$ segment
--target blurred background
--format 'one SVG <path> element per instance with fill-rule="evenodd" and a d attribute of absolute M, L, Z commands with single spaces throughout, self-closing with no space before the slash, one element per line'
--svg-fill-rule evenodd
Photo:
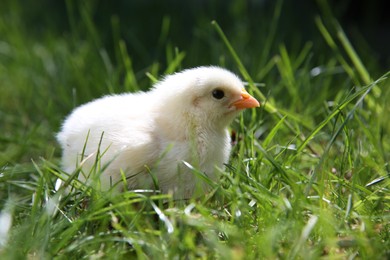
<path fill-rule="evenodd" d="M 115 37 L 125 40 L 135 70 L 143 69 L 157 60 L 164 60 L 166 56 L 165 49 L 161 48 L 165 42 L 185 52 L 187 57 L 183 63 L 187 66 L 218 63 L 220 53 L 214 51 L 217 46 L 223 48 L 210 22 L 216 20 L 234 44 L 243 61 L 257 58 L 254 54 L 264 48 L 265 42 L 271 32 L 271 25 L 277 5 L 281 5 L 278 18 L 274 44 L 277 50 L 278 44 L 283 43 L 289 48 L 301 48 L 307 40 L 315 42 L 314 50 L 323 50 L 323 42 L 316 40 L 321 37 L 314 22 L 314 17 L 327 11 L 322 7 L 324 2 L 328 2 L 331 11 L 335 17 L 339 21 L 356 48 L 364 54 L 367 48 L 384 69 L 389 68 L 390 46 L 390 21 L 388 13 L 389 7 L 388 1 L 341 0 L 319 1 L 302 0 L 290 1 L 256 0 L 228 0 L 224 1 L 192 0 L 187 1 L 173 0 L 160 1 L 150 0 L 140 0 L 130 1 L 120 0 L 113 2 L 95 0 L 89 1 L 77 1 L 73 0 L 61 1 L 40 0 L 34 1 L 12 1 L 4 0 L 0 5 L 3 22 L 16 24 L 8 24 L 36 39 L 44 38 L 49 34 L 59 37 L 78 37 L 85 40 L 94 40 L 96 47 L 106 48 L 112 57 L 116 46 Z M 276 51 L 272 47 L 269 54 L 271 57 Z"/>

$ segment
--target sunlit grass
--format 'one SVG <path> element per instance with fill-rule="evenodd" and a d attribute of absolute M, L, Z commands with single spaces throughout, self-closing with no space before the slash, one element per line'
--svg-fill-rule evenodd
<path fill-rule="evenodd" d="M 75 106 L 105 94 L 146 89 L 165 74 L 180 70 L 186 60 L 186 50 L 181 50 L 166 42 L 170 24 L 169 18 L 164 18 L 158 49 L 165 50 L 166 61 L 154 61 L 140 72 L 134 69 L 135 62 L 127 50 L 126 42 L 118 35 L 114 36 L 114 56 L 100 44 L 99 33 L 87 11 L 81 13 L 81 23 L 85 25 L 85 38 L 75 29 L 66 37 L 48 34 L 40 41 L 29 35 L 18 13 L 21 7 L 14 4 L 13 14 L 0 19 L 0 31 L 5 37 L 0 43 L 0 255 L 1 259 L 38 258 L 153 258 L 285 259 L 345 258 L 384 259 L 389 257 L 390 212 L 389 181 L 390 132 L 389 81 L 387 71 L 371 71 L 360 57 L 341 27 L 330 13 L 325 1 L 319 1 L 324 13 L 314 19 L 321 38 L 313 39 L 314 43 L 323 42 L 328 46 L 326 59 L 315 51 L 312 42 L 304 43 L 298 51 L 292 51 L 286 43 L 279 43 L 273 56 L 269 55 L 277 33 L 282 1 L 278 1 L 270 25 L 269 37 L 260 51 L 253 48 L 253 62 L 249 62 L 234 36 L 226 34 L 216 20 L 209 25 L 218 42 L 213 50 L 220 59 L 213 62 L 235 71 L 248 83 L 248 90 L 263 103 L 260 109 L 245 112 L 232 125 L 236 138 L 230 162 L 221 172 L 221 179 L 210 194 L 187 201 L 174 201 L 168 195 L 129 191 L 121 194 L 103 193 L 81 183 L 74 184 L 70 193 L 63 188 L 55 189 L 56 178 L 64 175 L 59 166 L 60 151 L 54 136 L 66 114 Z M 116 32 L 121 22 L 114 17 L 111 24 Z"/>

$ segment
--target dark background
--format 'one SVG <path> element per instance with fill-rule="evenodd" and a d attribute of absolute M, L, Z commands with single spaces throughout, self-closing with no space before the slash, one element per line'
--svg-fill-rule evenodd
<path fill-rule="evenodd" d="M 86 34 L 86 12 L 93 18 L 92 22 L 97 30 L 96 45 L 108 49 L 112 56 L 115 48 L 113 39 L 116 35 L 126 41 L 130 55 L 134 61 L 135 71 L 144 68 L 155 60 L 165 60 L 166 54 L 161 42 L 163 41 L 186 52 L 187 57 L 183 64 L 187 66 L 215 63 L 218 59 L 212 51 L 216 50 L 209 46 L 220 41 L 210 23 L 213 19 L 217 21 L 233 44 L 239 42 L 235 46 L 242 59 L 247 62 L 254 57 L 246 50 L 261 49 L 269 33 L 269 27 L 278 1 L 266 0 L 257 0 L 245 1 L 235 0 L 217 1 L 195 0 L 186 1 L 176 0 L 155 1 L 151 0 L 119 1 L 77 1 L 73 0 L 63 1 L 37 0 L 20 3 L 26 29 L 33 37 L 40 37 L 48 31 L 65 37 L 76 32 L 81 37 L 90 40 Z M 388 1 L 333 0 L 328 2 L 331 11 L 341 24 L 359 54 L 368 55 L 378 61 L 383 70 L 388 70 L 390 62 L 390 25 Z M 322 1 L 297 0 L 293 1 L 285 0 L 282 4 L 282 9 L 279 17 L 275 45 L 271 52 L 275 51 L 278 43 L 283 43 L 292 50 L 301 48 L 306 41 L 315 41 L 313 51 L 324 50 L 323 41 L 314 40 L 321 37 L 314 21 L 314 17 L 324 12 L 320 7 Z M 169 30 L 165 38 L 161 38 L 162 24 L 164 18 L 169 21 Z M 4 1 L 2 6 L 12 5 L 14 1 Z M 6 8 L 2 8 L 1 15 L 9 15 Z M 192 64 L 185 64 L 188 60 Z"/>

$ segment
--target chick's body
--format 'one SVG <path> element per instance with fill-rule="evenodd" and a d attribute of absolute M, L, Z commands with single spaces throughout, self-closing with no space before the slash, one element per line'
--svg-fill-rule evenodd
<path fill-rule="evenodd" d="M 199 67 L 168 76 L 154 87 L 151 91 L 108 96 L 96 100 L 76 108 L 65 121 L 61 131 L 57 136 L 63 150 L 62 164 L 65 171 L 71 174 L 79 164 L 83 168 L 78 180 L 90 182 L 98 177 L 103 191 L 112 188 L 123 189 L 122 172 L 126 175 L 128 189 L 154 189 L 153 175 L 157 181 L 159 189 L 164 193 L 172 192 L 176 198 L 187 198 L 191 197 L 199 180 L 185 162 L 190 164 L 213 180 L 216 180 L 216 167 L 222 167 L 228 160 L 231 148 L 227 127 L 240 109 L 258 106 L 258 102 L 243 90 L 242 82 L 233 74 L 223 69 L 215 67 Z M 92 176 L 91 175 L 98 154 L 102 172 Z M 201 182 L 200 187 L 207 191 L 207 185 Z"/>

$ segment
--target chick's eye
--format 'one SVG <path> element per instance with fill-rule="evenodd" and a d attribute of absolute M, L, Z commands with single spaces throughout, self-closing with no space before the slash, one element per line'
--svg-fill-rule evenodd
<path fill-rule="evenodd" d="M 219 89 L 216 89 L 212 91 L 212 96 L 216 99 L 221 99 L 225 96 L 224 91 L 223 91 Z"/>

